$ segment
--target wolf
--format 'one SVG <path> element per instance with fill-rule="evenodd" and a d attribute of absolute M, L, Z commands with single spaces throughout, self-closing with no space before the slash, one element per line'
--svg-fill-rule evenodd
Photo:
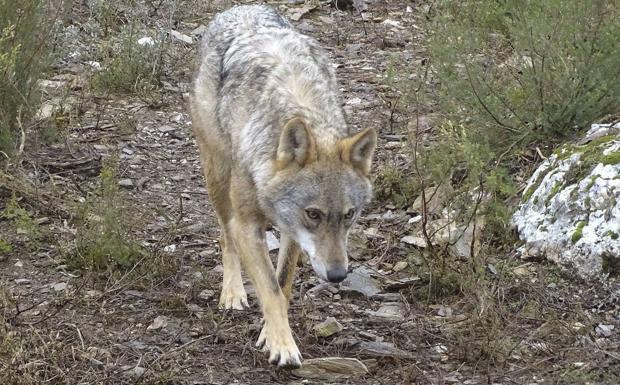
<path fill-rule="evenodd" d="M 324 281 L 339 282 L 346 277 L 348 268 L 347 239 L 349 230 L 371 198 L 372 190 L 369 176 L 377 135 L 371 127 L 354 134 L 346 123 L 334 70 L 326 52 L 315 39 L 300 33 L 271 7 L 254 5 L 234 7 L 215 16 L 204 35 L 197 72 L 190 97 L 192 120 L 210 200 L 216 212 L 221 231 L 220 243 L 224 269 L 219 306 L 225 309 L 242 309 L 248 306 L 241 273 L 243 267 L 255 288 L 262 310 L 264 323 L 256 345 L 269 351 L 269 361 L 279 366 L 299 367 L 302 359 L 288 322 L 288 307 L 297 261 L 301 253 L 306 253 L 316 274 Z M 265 230 L 270 224 L 275 226 L 282 232 L 276 270 L 270 260 L 265 239 Z"/>

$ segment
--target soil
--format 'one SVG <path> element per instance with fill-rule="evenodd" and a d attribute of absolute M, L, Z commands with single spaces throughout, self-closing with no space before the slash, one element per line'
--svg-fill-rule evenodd
<path fill-rule="evenodd" d="M 6 321 L 0 336 L 0 378 L 4 384 L 295 384 L 308 383 L 371 384 L 618 384 L 620 369 L 618 284 L 582 283 L 542 261 L 519 261 L 512 250 L 496 250 L 488 274 L 497 274 L 495 266 L 511 266 L 510 279 L 496 281 L 494 298 L 467 298 L 457 289 L 443 296 L 427 295 L 431 286 L 413 247 L 398 241 L 410 232 L 406 210 L 375 199 L 352 232 L 352 267 L 373 276 L 381 285 L 382 296 L 357 295 L 336 285 L 323 285 L 308 265 L 300 267 L 288 316 L 303 357 L 353 357 L 365 361 L 370 372 L 351 379 L 303 379 L 288 370 L 269 366 L 266 355 L 254 346 L 260 330 L 260 311 L 249 282 L 251 308 L 244 311 L 221 311 L 216 307 L 222 276 L 217 224 L 204 184 L 186 101 L 199 45 L 171 39 L 160 87 L 148 94 L 93 91 L 87 84 L 92 70 L 85 60 L 62 56 L 49 79 L 73 82 L 61 98 L 69 111 L 60 140 L 54 143 L 29 143 L 21 161 L 11 166 L 30 189 L 15 179 L 0 189 L 0 209 L 5 210 L 13 191 L 36 222 L 42 234 L 37 242 L 13 220 L 0 217 L 0 237 L 12 244 L 12 250 L 0 257 L 1 318 Z M 388 78 L 394 73 L 396 81 L 428 65 L 423 24 L 432 1 L 365 1 L 366 11 L 336 9 L 330 2 L 267 1 L 290 17 L 304 7 L 313 8 L 293 22 L 304 33 L 314 36 L 327 48 L 337 68 L 349 122 L 357 130 L 371 125 L 380 132 L 376 169 L 390 165 L 408 175 L 411 159 L 407 138 L 411 110 L 427 117 L 436 107 L 403 105 Z M 156 257 L 140 260 L 138 269 L 107 275 L 69 265 L 66 257 L 74 252 L 78 222 L 76 208 L 96 186 L 102 165 L 119 154 L 119 180 L 125 180 L 118 197 L 122 223 L 131 222 L 130 236 Z M 234 2 L 187 1 L 143 3 L 149 29 L 171 28 L 187 35 Z M 89 34 L 90 13 L 85 4 L 75 2 L 63 22 L 77 31 L 65 46 L 93 53 L 98 39 Z M 345 328 L 331 337 L 316 337 L 312 327 L 330 317 L 337 319 Z M 484 315 L 485 301 L 504 303 L 508 311 Z M 383 318 L 373 313 L 390 302 L 399 314 Z M 368 343 L 384 344 L 401 350 L 373 352 Z M 393 268 L 402 260 L 408 264 L 398 272 Z M 119 5 L 117 17 L 123 18 L 125 8 Z M 46 100 L 59 96 L 46 92 Z"/>

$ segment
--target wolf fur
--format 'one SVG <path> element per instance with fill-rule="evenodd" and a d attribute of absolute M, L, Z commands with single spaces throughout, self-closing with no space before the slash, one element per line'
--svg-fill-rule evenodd
<path fill-rule="evenodd" d="M 301 357 L 288 323 L 288 303 L 299 253 L 305 252 L 319 277 L 333 282 L 344 280 L 348 267 L 346 242 L 349 229 L 371 197 L 370 168 L 377 135 L 371 128 L 354 135 L 346 124 L 334 71 L 327 54 L 315 40 L 298 32 L 274 10 L 265 6 L 237 6 L 217 15 L 209 25 L 205 36 L 191 98 L 192 119 L 210 199 L 216 211 L 220 227 L 224 272 L 220 306 L 227 309 L 241 309 L 248 305 L 241 275 L 242 264 L 253 283 L 262 306 L 264 324 L 257 343 L 270 351 L 269 361 L 280 366 L 300 366 Z M 268 224 L 276 225 L 282 234 L 276 271 L 269 258 L 265 240 L 265 229 Z"/>

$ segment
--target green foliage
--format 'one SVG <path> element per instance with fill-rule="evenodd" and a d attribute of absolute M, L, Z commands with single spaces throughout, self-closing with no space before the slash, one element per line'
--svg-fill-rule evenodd
<path fill-rule="evenodd" d="M 37 82 L 46 69 L 48 62 L 50 39 L 45 35 L 50 29 L 49 23 L 43 18 L 44 2 L 40 0 L 27 0 L 18 2 L 11 0 L 0 0 L 0 151 L 10 154 L 14 151 L 20 135 L 19 121 L 24 125 L 35 115 L 39 102 L 39 96 L 36 88 Z"/>
<path fill-rule="evenodd" d="M 433 91 L 442 115 L 436 125 L 435 140 L 428 146 L 419 148 L 419 169 L 424 170 L 422 184 L 427 186 L 449 183 L 454 187 L 454 197 L 448 199 L 462 221 L 469 217 L 474 207 L 484 216 L 488 227 L 498 235 L 505 234 L 512 209 L 505 204 L 518 192 L 513 177 L 524 167 L 520 162 L 525 151 L 545 140 L 545 145 L 556 143 L 589 126 L 592 122 L 616 111 L 620 103 L 620 57 L 617 53 L 617 43 L 620 38 L 619 11 L 617 3 L 608 1 L 552 0 L 543 2 L 482 0 L 466 2 L 448 0 L 440 2 L 428 26 L 431 32 L 429 42 L 433 76 L 440 85 Z M 537 182 L 523 195 L 528 199 L 537 187 Z M 476 206 L 477 192 L 482 191 L 484 198 Z M 615 163 L 615 153 L 604 160 Z"/>
<path fill-rule="evenodd" d="M 403 177 L 403 173 L 396 168 L 391 166 L 385 166 L 378 170 L 375 182 L 375 194 L 377 199 L 381 201 L 390 201 L 396 206 L 400 208 L 404 208 L 410 204 L 415 197 L 416 183 L 415 179 Z"/>
<path fill-rule="evenodd" d="M 576 228 L 571 237 L 572 244 L 573 243 L 575 243 L 581 239 L 583 235 L 583 229 L 586 225 L 588 223 L 584 221 L 580 221 L 579 223 L 578 221 Z"/>
<path fill-rule="evenodd" d="M 38 249 L 40 242 L 42 238 L 42 234 L 39 226 L 26 209 L 21 206 L 16 196 L 14 194 L 7 203 L 5 208 L 1 214 L 0 212 L 0 217 L 7 219 L 13 222 L 18 231 L 26 235 L 28 239 L 29 245 L 33 250 Z M 2 247 L 2 242 L 0 242 L 0 252 L 7 247 Z M 10 251 L 10 243 L 7 250 Z"/>
<path fill-rule="evenodd" d="M 144 96 L 148 96 L 157 90 L 163 70 L 163 57 L 166 47 L 166 39 L 162 36 L 152 36 L 146 32 L 140 23 L 133 22 L 122 27 L 118 34 L 102 45 L 101 49 L 102 57 L 101 61 L 102 69 L 94 74 L 93 81 L 94 88 L 102 91 L 125 92 L 134 92 Z M 143 37 L 150 37 L 153 44 L 139 44 L 138 40 Z"/>
<path fill-rule="evenodd" d="M 531 137 L 551 137 L 564 136 L 584 128 L 595 120 L 615 111 L 620 103 L 620 86 L 617 81 L 620 74 L 620 57 L 617 53 L 617 43 L 620 38 L 619 12 L 617 2 L 602 0 L 585 1 L 577 0 L 554 0 L 534 2 L 524 0 L 514 1 L 481 0 L 468 2 L 445 1 L 438 11 L 430 44 L 435 71 L 442 85 L 439 92 L 443 110 L 448 113 L 450 119 L 459 122 L 468 119 L 467 127 L 473 139 L 482 140 L 496 146 L 504 146 L 516 137 L 527 135 Z"/>
<path fill-rule="evenodd" d="M 5 240 L 0 238 L 0 255 L 7 254 L 11 252 L 12 250 L 12 246 L 9 242 Z"/>
<path fill-rule="evenodd" d="M 89 195 L 84 204 L 79 207 L 78 230 L 76 237 L 76 251 L 68 260 L 68 264 L 73 268 L 80 268 L 101 271 L 127 270 L 133 267 L 146 253 L 131 236 L 131 216 L 127 214 L 119 192 L 116 161 L 109 161 L 102 169 L 97 187 L 93 193 Z"/>

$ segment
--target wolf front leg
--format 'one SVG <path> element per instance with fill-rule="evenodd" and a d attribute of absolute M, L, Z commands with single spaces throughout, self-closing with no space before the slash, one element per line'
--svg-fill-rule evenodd
<path fill-rule="evenodd" d="M 288 301 L 281 288 L 269 257 L 264 235 L 264 228 L 259 221 L 245 218 L 238 215 L 232 219 L 231 227 L 235 244 L 245 269 L 254 285 L 261 304 L 264 320 L 264 324 L 257 343 L 257 347 L 263 347 L 270 352 L 269 362 L 280 367 L 300 367 L 302 358 L 292 335 L 288 320 Z"/>

